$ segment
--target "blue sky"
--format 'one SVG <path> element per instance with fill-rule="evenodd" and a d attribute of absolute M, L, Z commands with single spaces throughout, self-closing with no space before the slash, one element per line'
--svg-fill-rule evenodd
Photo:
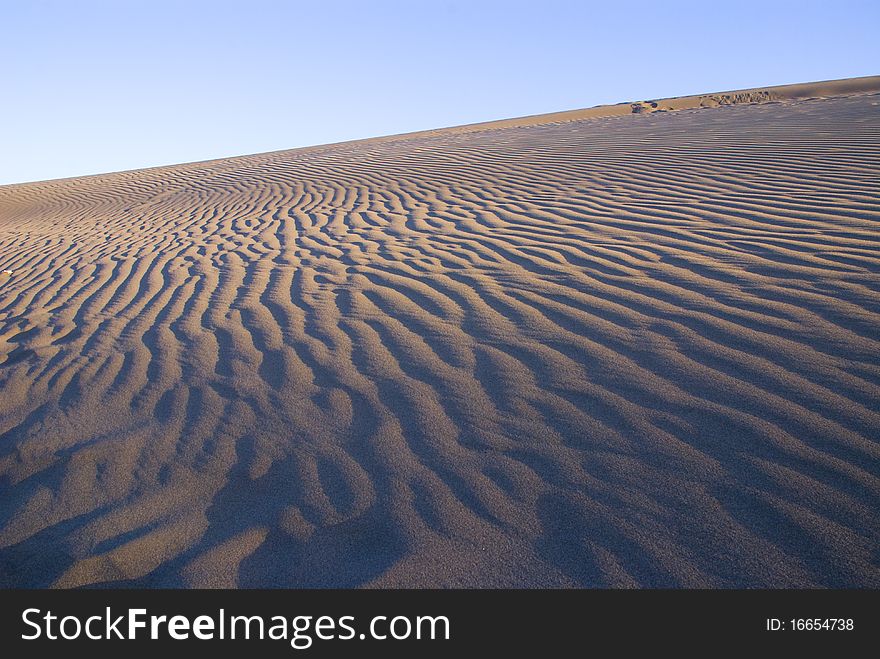
<path fill-rule="evenodd" d="M 289 2 L 255 0 L 199 2 L 152 0 L 0 1 L 0 184 L 96 173 L 267 151 L 640 99 L 880 73 L 880 2 L 865 2 L 679 2 L 435 1 Z"/>

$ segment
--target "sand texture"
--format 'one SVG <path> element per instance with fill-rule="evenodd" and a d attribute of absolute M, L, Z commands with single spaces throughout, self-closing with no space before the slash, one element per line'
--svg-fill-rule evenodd
<path fill-rule="evenodd" d="M 479 586 L 694 587 L 880 586 L 880 83 L 865 81 L 787 94 L 765 90 L 639 103 L 439 131 L 100 176 L 0 187 L 0 586 L 291 587 Z"/>

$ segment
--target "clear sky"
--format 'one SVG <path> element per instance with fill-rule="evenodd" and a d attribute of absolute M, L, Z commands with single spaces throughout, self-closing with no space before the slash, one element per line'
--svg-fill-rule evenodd
<path fill-rule="evenodd" d="M 633 100 L 880 73 L 880 3 L 876 0 L 683 2 L 512 0 L 301 1 L 29 0 L 0 0 L 0 184 L 88 174 L 238 155 Z"/>

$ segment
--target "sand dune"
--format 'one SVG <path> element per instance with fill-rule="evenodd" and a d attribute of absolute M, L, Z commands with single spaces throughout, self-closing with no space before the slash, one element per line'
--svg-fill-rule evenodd
<path fill-rule="evenodd" d="M 587 586 L 592 587 L 879 586 L 880 576 L 880 79 L 816 85 L 646 102 L 357 142 L 93 177 L 0 187 L 0 558 L 0 584 L 7 586 Z"/>

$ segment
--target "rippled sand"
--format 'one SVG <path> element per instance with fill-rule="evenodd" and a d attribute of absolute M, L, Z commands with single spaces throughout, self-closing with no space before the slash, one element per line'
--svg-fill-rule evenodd
<path fill-rule="evenodd" d="M 880 96 L 876 93 L 804 100 L 760 96 L 677 106 L 672 103 L 568 114 L 163 168 L 0 188 L 0 288 L 0 584 L 8 586 L 631 586 L 879 586 L 880 542 Z"/>

